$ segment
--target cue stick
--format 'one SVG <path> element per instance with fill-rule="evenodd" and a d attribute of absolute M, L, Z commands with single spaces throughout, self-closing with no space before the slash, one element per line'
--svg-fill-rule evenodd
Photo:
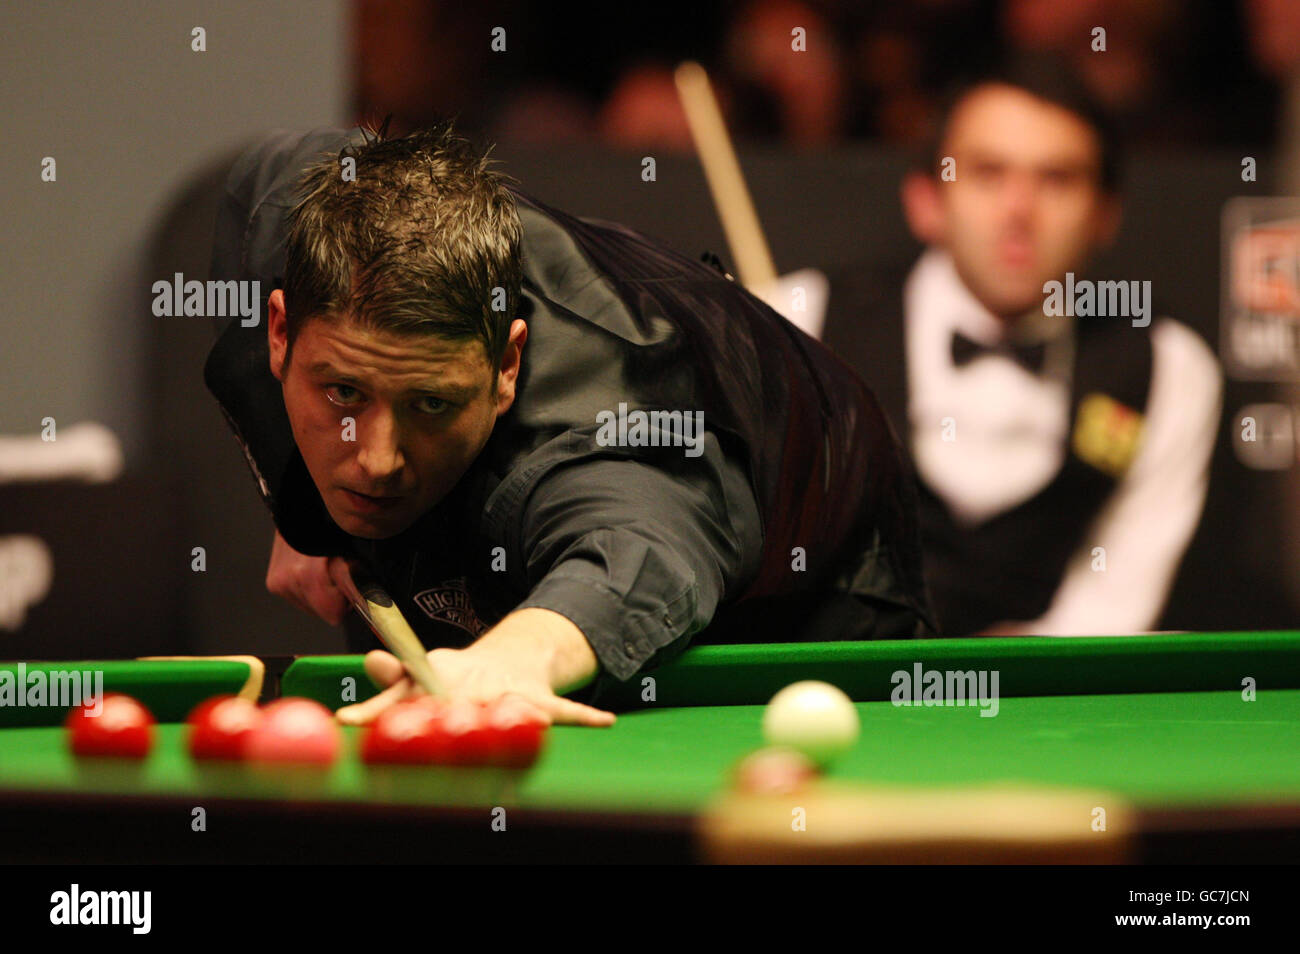
<path fill-rule="evenodd" d="M 377 581 L 355 568 L 349 567 L 361 599 L 351 601 L 358 612 L 385 646 L 401 660 L 412 679 L 429 694 L 438 696 L 443 694 L 436 676 L 428 660 L 425 648 L 391 597 Z"/>
<path fill-rule="evenodd" d="M 700 64 L 687 60 L 676 69 L 674 76 L 682 106 L 742 284 L 750 290 L 769 286 L 778 279 L 775 266 L 707 74 Z"/>

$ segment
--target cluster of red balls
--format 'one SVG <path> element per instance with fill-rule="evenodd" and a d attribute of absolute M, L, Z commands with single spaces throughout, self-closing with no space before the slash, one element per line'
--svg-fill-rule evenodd
<path fill-rule="evenodd" d="M 482 765 L 526 769 L 535 762 L 544 744 L 547 722 L 532 706 L 520 697 L 506 696 L 489 705 L 465 701 L 452 702 L 422 695 L 413 700 L 395 704 L 382 712 L 368 730 L 362 742 L 361 758 L 368 763 L 401 764 Z"/>
<path fill-rule="evenodd" d="M 361 758 L 370 764 L 423 764 L 527 768 L 535 762 L 544 743 L 547 721 L 520 697 L 505 697 L 490 705 L 422 697 L 396 704 L 383 711 L 363 736 Z M 208 699 L 193 710 L 187 720 L 189 753 L 196 759 L 330 765 L 337 759 L 343 740 L 331 710 L 311 699 L 288 697 L 260 706 L 244 698 L 227 695 Z M 70 747 L 76 755 L 145 758 L 153 746 L 155 719 L 143 704 L 126 694 L 104 693 L 99 711 L 87 704 L 70 712 L 66 724 Z"/>

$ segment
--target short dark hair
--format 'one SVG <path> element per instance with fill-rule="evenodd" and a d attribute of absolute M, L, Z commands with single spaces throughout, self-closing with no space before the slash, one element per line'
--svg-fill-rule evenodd
<path fill-rule="evenodd" d="M 1116 128 L 1106 111 L 1066 59 L 1057 53 L 1019 54 L 1000 65 L 965 76 L 952 85 L 943 99 L 921 153 L 915 157 L 916 165 L 928 172 L 938 173 L 942 158 L 940 154 L 954 114 L 967 97 L 977 90 L 992 85 L 1004 85 L 1016 88 L 1067 110 L 1083 120 L 1097 135 L 1100 153 L 1100 184 L 1108 192 L 1118 192 L 1121 186 L 1119 141 Z"/>
<path fill-rule="evenodd" d="M 493 170 L 489 154 L 456 133 L 451 120 L 397 138 L 386 138 L 383 130 L 365 130 L 364 140 L 310 166 L 301 175 L 298 200 L 290 213 L 286 257 L 285 291 L 289 349 L 307 321 L 329 314 L 346 315 L 368 328 L 399 335 L 434 335 L 455 340 L 481 340 L 494 369 L 500 363 L 522 290 L 521 225 L 507 176 Z M 355 179 L 341 175 L 344 158 L 355 161 Z"/>

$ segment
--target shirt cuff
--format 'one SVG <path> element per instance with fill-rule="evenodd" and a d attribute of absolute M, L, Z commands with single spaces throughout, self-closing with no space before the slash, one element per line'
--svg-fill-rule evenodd
<path fill-rule="evenodd" d="M 576 625 L 590 644 L 603 672 L 621 681 L 629 679 L 665 648 L 685 636 L 694 618 L 697 599 L 694 587 L 689 586 L 673 598 L 644 609 L 629 607 L 623 596 L 596 579 L 559 572 L 548 573 L 517 608 L 543 608 L 560 614 Z"/>

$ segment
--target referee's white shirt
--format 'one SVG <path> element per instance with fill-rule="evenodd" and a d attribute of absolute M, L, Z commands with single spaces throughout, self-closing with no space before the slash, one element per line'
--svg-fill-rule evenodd
<path fill-rule="evenodd" d="M 1063 465 L 1069 442 L 1073 320 L 1051 320 L 1038 312 L 1008 329 L 967 290 L 947 252 L 931 248 L 918 261 L 905 284 L 904 313 L 911 444 L 918 473 L 961 523 L 974 526 L 1031 498 L 1049 484 Z M 1162 317 L 1133 332 L 1151 334 L 1153 373 L 1138 454 L 1087 532 L 1045 614 L 1027 626 L 1041 635 L 1131 634 L 1151 630 L 1162 611 L 1180 561 L 1198 523 L 1207 491 L 1209 464 L 1218 426 L 1223 382 L 1216 358 L 1199 336 L 1170 318 Z M 978 343 L 995 344 L 1005 332 L 1045 341 L 1044 369 L 1036 374 L 1003 355 L 983 355 L 959 368 L 952 360 L 952 338 L 957 330 Z M 1093 547 L 1105 548 L 1105 570 L 1094 571 Z M 1121 318 L 1084 318 L 1075 320 L 1128 320 Z"/>

